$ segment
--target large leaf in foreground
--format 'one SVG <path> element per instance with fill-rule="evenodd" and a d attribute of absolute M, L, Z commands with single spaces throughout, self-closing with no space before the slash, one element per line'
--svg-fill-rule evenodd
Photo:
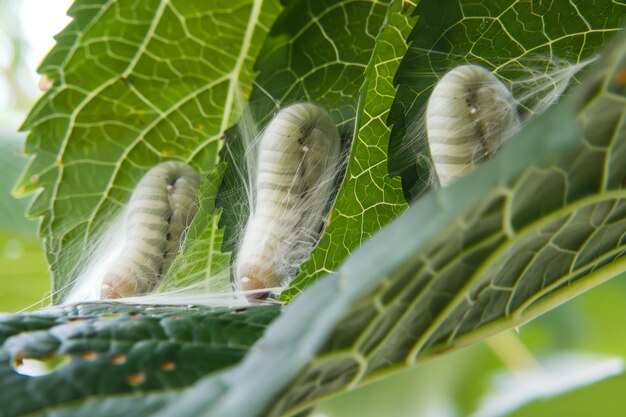
<path fill-rule="evenodd" d="M 136 183 L 149 168 L 166 159 L 186 160 L 204 173 L 212 171 L 218 159 L 222 133 L 236 120 L 235 98 L 241 88 L 246 95 L 250 92 L 253 76 L 252 65 L 270 25 L 280 8 L 276 0 L 246 0 L 232 3 L 216 1 L 190 2 L 183 0 L 145 2 L 104 0 L 94 1 L 78 0 L 68 12 L 74 19 L 57 37 L 57 44 L 38 69 L 53 82 L 53 86 L 33 108 L 22 128 L 30 130 L 25 150 L 34 156 L 17 187 L 19 194 L 39 190 L 28 212 L 32 216 L 43 216 L 39 234 L 44 238 L 54 280 L 54 290 L 66 290 L 81 253 L 94 242 L 99 232 L 127 200 Z M 64 294 L 54 293 L 57 300 Z"/>
<path fill-rule="evenodd" d="M 277 305 L 238 310 L 198 308 L 128 306 L 119 304 L 86 304 L 45 310 L 35 313 L 4 315 L 0 319 L 0 417 L 21 416 L 37 412 L 51 413 L 69 407 L 85 407 L 97 400 L 109 401 L 123 394 L 128 402 L 134 398 L 134 407 L 149 407 L 154 406 L 146 393 L 165 393 L 178 390 L 192 384 L 201 377 L 237 363 L 281 310 Z M 53 371 L 39 377 L 17 374 L 13 367 L 28 372 L 28 359 L 52 365 Z M 123 400 L 117 412 L 124 410 Z M 102 406 L 98 412 L 104 412 L 107 408 Z"/>
<path fill-rule="evenodd" d="M 292 415 L 313 405 L 316 400 L 425 359 L 468 344 L 505 329 L 516 327 L 626 270 L 626 192 L 625 185 L 626 131 L 622 121 L 626 115 L 626 38 L 622 37 L 575 98 L 561 103 L 531 123 L 490 162 L 448 188 L 428 194 L 354 253 L 336 273 L 321 280 L 305 291 L 265 333 L 262 344 L 257 344 L 237 367 L 199 382 L 196 386 L 158 416 L 267 416 Z"/>

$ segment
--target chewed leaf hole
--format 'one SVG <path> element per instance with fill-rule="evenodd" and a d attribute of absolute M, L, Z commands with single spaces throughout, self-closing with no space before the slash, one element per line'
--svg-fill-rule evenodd
<path fill-rule="evenodd" d="M 71 360 L 71 356 L 67 354 L 60 354 L 54 353 L 42 358 L 29 357 L 23 352 L 19 352 L 12 361 L 12 368 L 18 373 L 22 375 L 34 377 L 44 376 L 53 372 L 68 364 Z"/>
<path fill-rule="evenodd" d="M 101 313 L 100 315 L 99 313 L 99 318 L 106 319 L 112 319 L 119 318 L 123 316 L 121 313 Z"/>

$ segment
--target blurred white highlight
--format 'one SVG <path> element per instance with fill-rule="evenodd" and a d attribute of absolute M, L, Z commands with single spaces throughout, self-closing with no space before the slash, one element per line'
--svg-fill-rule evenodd
<path fill-rule="evenodd" d="M 556 355 L 548 359 L 541 361 L 541 367 L 537 369 L 511 372 L 496 374 L 492 379 L 490 391 L 482 400 L 477 411 L 470 417 L 497 417 L 507 415 L 512 412 L 531 402 L 541 399 L 547 399 L 603 380 L 623 373 L 625 367 L 623 358 L 617 357 L 601 357 L 582 353 L 570 352 Z"/>

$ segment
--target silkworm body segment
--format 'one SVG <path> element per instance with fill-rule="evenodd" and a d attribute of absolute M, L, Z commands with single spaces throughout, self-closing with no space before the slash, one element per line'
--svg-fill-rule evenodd
<path fill-rule="evenodd" d="M 238 287 L 243 290 L 254 290 L 276 287 L 292 277 L 317 243 L 322 228 L 338 170 L 341 142 L 339 133 L 329 114 L 317 105 L 306 103 L 298 103 L 285 108 L 274 117 L 262 135 L 258 147 L 257 169 L 253 205 L 240 246 L 235 265 L 235 274 Z"/>
<path fill-rule="evenodd" d="M 493 156 L 518 128 L 520 123 L 515 101 L 509 89 L 492 73 L 477 65 L 462 65 L 448 72 L 436 85 L 428 101 L 426 116 L 426 127 L 429 145 L 434 164 L 441 186 L 445 186 L 458 178 L 467 174 L 476 166 Z"/>
<path fill-rule="evenodd" d="M 125 241 L 119 258 L 114 261 L 106 272 L 102 280 L 101 299 L 118 298 L 132 296 L 148 292 L 156 287 L 171 265 L 178 251 L 182 234 L 195 214 L 197 207 L 197 192 L 200 182 L 200 178 L 194 169 L 182 162 L 169 161 L 159 164 L 146 173 L 135 188 L 124 214 Z"/>

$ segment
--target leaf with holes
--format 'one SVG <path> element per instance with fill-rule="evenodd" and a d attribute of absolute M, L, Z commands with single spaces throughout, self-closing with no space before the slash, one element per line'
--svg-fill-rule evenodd
<path fill-rule="evenodd" d="M 73 404 L 84 406 L 97 399 L 105 399 L 122 395 L 128 400 L 140 398 L 143 407 L 150 406 L 150 402 L 141 398 L 149 393 L 153 395 L 183 388 L 192 384 L 202 377 L 237 363 L 280 311 L 280 307 L 275 305 L 237 311 L 226 309 L 157 307 L 145 308 L 115 304 L 84 304 L 79 306 L 50 309 L 35 313 L 7 315 L 0 318 L 0 402 L 0 417 L 20 416 L 45 410 L 62 410 Z M 30 398 L 30 401 L 13 401 L 17 398 Z"/>

